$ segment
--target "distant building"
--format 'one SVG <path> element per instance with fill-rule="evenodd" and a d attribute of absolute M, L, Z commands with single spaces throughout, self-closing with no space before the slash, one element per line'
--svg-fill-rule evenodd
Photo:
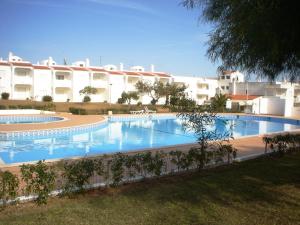
<path fill-rule="evenodd" d="M 123 91 L 129 92 L 136 91 L 135 84 L 140 80 L 151 82 L 160 81 L 164 83 L 171 83 L 184 84 L 187 86 L 186 95 L 193 99 L 199 104 L 207 103 L 216 94 L 226 94 L 235 107 L 246 112 L 261 114 L 272 114 L 290 116 L 300 114 L 300 84 L 293 84 L 286 82 L 277 82 L 273 83 L 265 82 L 246 82 L 243 74 L 238 71 L 224 71 L 216 78 L 212 78 L 181 76 L 173 76 L 167 73 L 155 71 L 153 64 L 147 72 L 143 66 L 133 66 L 129 70 L 125 70 L 121 62 L 119 66 L 113 65 L 106 65 L 102 67 L 91 66 L 89 60 L 79 61 L 72 63 L 72 65 L 58 65 L 51 57 L 36 64 L 26 61 L 19 57 L 9 53 L 8 59 L 4 60 L 0 59 L 0 93 L 7 92 L 10 94 L 10 99 L 21 100 L 29 99 L 41 101 L 43 96 L 48 95 L 52 96 L 55 102 L 82 102 L 83 96 L 78 92 L 87 86 L 91 86 L 97 89 L 97 93 L 90 96 L 92 102 L 101 102 L 116 103 Z M 140 101 L 144 104 L 149 104 L 151 100 L 150 96 L 145 95 L 135 102 Z M 159 104 L 163 104 L 166 100 L 160 99 Z"/>

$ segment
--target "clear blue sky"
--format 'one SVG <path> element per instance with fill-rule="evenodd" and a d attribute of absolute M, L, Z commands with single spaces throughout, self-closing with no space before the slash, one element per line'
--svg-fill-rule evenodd
<path fill-rule="evenodd" d="M 67 58 L 68 63 L 86 58 L 90 58 L 92 65 L 99 65 L 101 55 L 103 65 L 124 63 L 126 68 L 133 65 L 142 65 L 148 69 L 150 64 L 154 64 L 157 70 L 171 73 L 177 75 L 215 76 L 217 65 L 212 64 L 206 56 L 208 33 L 211 27 L 198 21 L 199 12 L 188 10 L 179 5 L 180 0 L 0 0 L 0 57 L 6 58 L 9 51 L 13 52 L 17 55 L 34 63 L 39 60 L 45 59 L 51 56 L 59 63 L 63 63 L 63 58 Z"/>

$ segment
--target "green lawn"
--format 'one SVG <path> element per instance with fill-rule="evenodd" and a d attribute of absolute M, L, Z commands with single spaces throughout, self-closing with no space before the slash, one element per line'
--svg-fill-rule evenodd
<path fill-rule="evenodd" d="M 274 224 L 286 225 L 291 224 L 300 224 L 300 153 L 279 158 L 262 158 L 200 173 L 162 178 L 157 180 L 123 186 L 119 188 L 102 191 L 96 191 L 70 199 L 66 198 L 52 198 L 47 206 L 38 207 L 32 203 L 22 204 L 15 206 L 11 206 L 0 212 L 0 224 L 19 224 L 26 225 L 33 224 L 37 225 L 46 224 L 109 224 L 113 225 L 122 224 L 151 224 L 155 225 L 162 224 L 221 224 L 247 224 L 251 225 Z"/>

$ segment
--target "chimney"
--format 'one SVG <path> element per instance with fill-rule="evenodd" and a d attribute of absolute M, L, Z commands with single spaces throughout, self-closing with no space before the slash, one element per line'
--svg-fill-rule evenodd
<path fill-rule="evenodd" d="M 152 63 L 150 66 L 150 71 L 153 72 L 155 71 L 154 65 Z"/>
<path fill-rule="evenodd" d="M 11 52 L 9 52 L 8 59 L 8 61 L 12 61 L 13 53 Z"/>
<path fill-rule="evenodd" d="M 90 61 L 87 57 L 86 60 L 85 66 L 87 67 L 90 67 Z"/>
<path fill-rule="evenodd" d="M 122 71 L 124 70 L 124 64 L 122 63 L 120 63 L 120 67 L 119 70 Z"/>
<path fill-rule="evenodd" d="M 49 56 L 48 61 L 48 66 L 52 66 L 53 60 L 51 56 Z"/>

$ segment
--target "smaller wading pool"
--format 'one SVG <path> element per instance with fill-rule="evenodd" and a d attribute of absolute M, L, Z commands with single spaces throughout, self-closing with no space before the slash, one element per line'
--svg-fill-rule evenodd
<path fill-rule="evenodd" d="M 64 118 L 53 116 L 0 116 L 0 124 L 21 124 L 40 123 L 44 123 L 58 121 L 63 120 Z"/>

